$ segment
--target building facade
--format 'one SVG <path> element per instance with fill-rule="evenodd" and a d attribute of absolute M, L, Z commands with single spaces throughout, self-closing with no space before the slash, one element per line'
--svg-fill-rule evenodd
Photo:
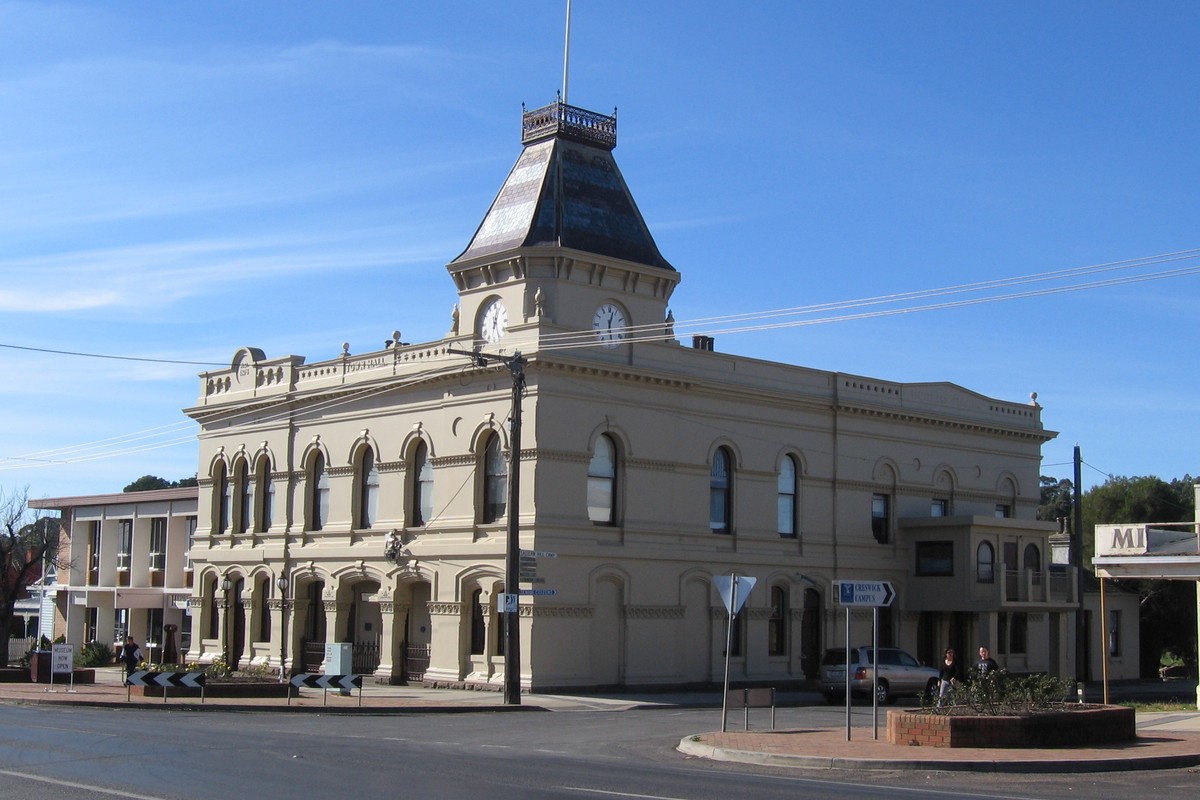
<path fill-rule="evenodd" d="M 898 600 L 882 614 L 881 641 L 906 647 L 931 664 L 948 643 L 967 653 L 985 642 L 1009 670 L 1071 674 L 1069 638 L 1078 601 L 1073 567 L 1050 569 L 1051 523 L 1038 522 L 1040 446 L 1050 438 L 1037 403 L 996 400 L 948 383 L 907 384 L 724 354 L 708 336 L 680 343 L 668 305 L 682 274 L 661 256 L 613 159 L 617 120 L 558 103 L 523 114 L 523 151 L 465 251 L 446 267 L 459 296 L 445 337 L 416 345 L 392 339 L 383 349 L 311 363 L 299 356 L 270 357 L 251 346 L 236 351 L 228 368 L 202 374 L 199 401 L 185 412 L 200 424 L 200 488 L 192 566 L 193 647 L 203 661 L 228 653 L 232 659 L 315 669 L 324 642 L 354 642 L 379 680 L 499 687 L 506 669 L 498 600 L 504 590 L 508 483 L 520 465 L 517 523 L 524 560 L 520 599 L 521 683 L 530 689 L 707 685 L 722 679 L 726 615 L 711 578 L 734 571 L 758 579 L 745 610 L 735 621 L 730 655 L 735 679 L 779 683 L 815 678 L 822 649 L 842 643 L 844 631 L 831 580 L 891 580 Z M 523 360 L 522 437 L 519 453 L 510 448 L 515 380 L 503 360 L 519 353 Z M 865 615 L 854 620 L 853 638 L 868 641 Z M 502 357 L 482 363 L 473 350 Z"/>
<path fill-rule="evenodd" d="M 192 487 L 111 494 L 30 500 L 31 508 L 58 511 L 62 524 L 61 562 L 68 565 L 59 569 L 47 592 L 54 597 L 54 635 L 78 645 L 90 642 L 121 643 L 126 635 L 133 635 L 148 659 L 157 660 L 165 643 L 165 626 L 174 625 L 175 648 L 185 653 L 190 647 L 192 617 L 185 612 L 192 593 L 192 566 L 186 555 L 196 529 L 198 488 Z"/>

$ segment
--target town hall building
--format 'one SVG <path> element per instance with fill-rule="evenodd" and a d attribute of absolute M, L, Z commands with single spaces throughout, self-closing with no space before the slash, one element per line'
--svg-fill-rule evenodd
<path fill-rule="evenodd" d="M 1069 643 L 1077 604 L 1075 567 L 1051 565 L 1049 538 L 1057 526 L 1037 521 L 1041 446 L 1051 438 L 1036 402 L 993 399 L 949 383 L 902 383 L 726 354 L 708 337 L 678 340 L 669 302 L 684 273 L 661 254 L 614 159 L 616 119 L 557 102 L 523 114 L 523 150 L 465 250 L 446 267 L 458 299 L 446 335 L 431 341 L 404 344 L 396 333 L 384 349 L 315 362 L 244 346 L 223 369 L 201 374 L 199 398 L 185 413 L 199 423 L 199 507 L 189 555 L 192 658 L 316 670 L 326 643 L 353 643 L 359 668 L 384 681 L 499 688 L 507 666 L 499 596 L 519 590 L 520 682 L 527 689 L 696 686 L 720 683 L 724 663 L 726 612 L 712 579 L 735 571 L 757 582 L 735 625 L 730 653 L 735 680 L 783 685 L 815 678 L 823 650 L 845 640 L 832 580 L 890 580 L 898 597 L 882 615 L 881 641 L 904 647 L 931 664 L 948 644 L 966 653 L 985 642 L 1009 671 L 1073 675 Z M 525 564 L 519 587 L 504 585 L 509 481 L 520 464 L 516 525 Z M 505 362 L 519 353 L 523 367 L 521 443 L 512 449 L 513 377 Z M 864 616 L 854 618 L 856 644 L 869 643 Z"/>

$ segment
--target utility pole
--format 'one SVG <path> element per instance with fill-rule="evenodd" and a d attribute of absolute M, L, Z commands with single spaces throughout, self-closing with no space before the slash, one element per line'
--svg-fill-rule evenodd
<path fill-rule="evenodd" d="M 1076 567 L 1076 589 L 1078 605 L 1075 622 L 1075 642 L 1076 682 L 1081 683 L 1086 682 L 1087 676 L 1086 663 L 1087 659 L 1086 636 L 1086 623 L 1084 607 L 1084 561 L 1081 487 L 1082 464 L 1080 447 L 1076 443 L 1074 451 L 1073 532 L 1071 538 L 1071 561 Z"/>
<path fill-rule="evenodd" d="M 478 367 L 486 367 L 493 362 L 503 363 L 512 375 L 512 408 L 510 420 L 510 446 L 507 509 L 507 533 L 505 567 L 505 606 L 501 613 L 505 623 L 505 663 L 504 704 L 509 705 L 520 705 L 520 678 L 519 583 L 519 556 L 520 552 L 519 509 L 522 402 L 525 389 L 525 360 L 518 351 L 511 356 L 507 356 L 471 351 L 448 349 L 448 353 L 470 357 Z"/>

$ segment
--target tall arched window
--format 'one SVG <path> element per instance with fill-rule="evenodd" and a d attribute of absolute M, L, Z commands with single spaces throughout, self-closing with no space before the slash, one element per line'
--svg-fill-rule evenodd
<path fill-rule="evenodd" d="M 1040 554 L 1039 550 L 1035 544 L 1030 543 L 1025 546 L 1024 553 L 1024 570 L 1034 572 L 1040 572 Z"/>
<path fill-rule="evenodd" d="M 470 631 L 470 655 L 481 655 L 485 653 L 486 643 L 485 610 L 482 601 L 482 588 L 477 588 L 472 592 L 470 610 L 471 614 Z"/>
<path fill-rule="evenodd" d="M 799 471 L 794 457 L 789 455 L 784 457 L 781 463 L 778 477 L 777 498 L 777 530 L 780 537 L 791 538 L 797 535 L 798 528 L 799 494 L 798 475 Z"/>
<path fill-rule="evenodd" d="M 430 461 L 428 447 L 424 441 L 418 441 L 413 453 L 412 472 L 413 476 L 412 491 L 412 502 L 410 512 L 411 526 L 425 526 L 433 519 L 433 485 L 434 481 L 432 465 Z"/>
<path fill-rule="evenodd" d="M 255 480 L 255 497 L 257 501 L 255 532 L 265 532 L 269 530 L 273 523 L 274 487 L 271 477 L 272 468 L 270 458 L 265 455 L 259 459 Z"/>
<path fill-rule="evenodd" d="M 245 458 L 238 458 L 234 461 L 233 470 L 233 512 L 232 516 L 234 533 L 243 534 L 249 529 L 252 506 L 252 489 L 249 477 L 248 465 Z"/>
<path fill-rule="evenodd" d="M 596 524 L 611 525 L 615 523 L 616 492 L 617 488 L 616 467 L 616 449 L 609 435 L 602 435 L 597 438 L 592 457 L 589 463 L 587 486 L 587 503 L 589 519 Z"/>
<path fill-rule="evenodd" d="M 209 581 L 208 590 L 208 603 L 210 611 L 209 618 L 209 627 L 207 636 L 211 639 L 220 639 L 220 612 L 217 599 L 218 598 L 219 580 L 216 576 Z"/>
<path fill-rule="evenodd" d="M 499 520 L 505 513 L 507 501 L 508 481 L 507 465 L 501 448 L 499 435 L 491 434 L 488 439 L 483 455 L 483 470 L 484 474 L 482 522 L 489 523 Z"/>
<path fill-rule="evenodd" d="M 781 656 L 787 654 L 788 636 L 788 593 L 786 588 L 781 586 L 775 586 L 771 588 L 770 597 L 771 602 L 770 615 L 768 622 L 768 654 L 772 656 Z"/>
<path fill-rule="evenodd" d="M 985 541 L 980 543 L 977 549 L 976 557 L 977 569 L 977 581 L 981 583 L 990 583 L 994 582 L 994 577 L 995 551 L 993 547 L 990 543 Z"/>
<path fill-rule="evenodd" d="M 322 453 L 316 452 L 313 457 L 308 477 L 309 507 L 309 530 L 317 531 L 321 530 L 328 519 L 329 507 L 329 480 L 326 470 L 325 460 Z"/>
<path fill-rule="evenodd" d="M 710 530 L 719 533 L 730 533 L 732 529 L 732 493 L 733 475 L 732 458 L 725 446 L 716 450 L 713 456 L 710 478 Z"/>
<path fill-rule="evenodd" d="M 271 613 L 267 602 L 270 594 L 271 582 L 269 577 L 263 577 L 259 583 L 259 587 L 256 593 L 255 611 L 258 615 L 258 642 L 270 642 L 272 637 L 272 626 Z"/>
<path fill-rule="evenodd" d="M 229 519 L 231 500 L 231 488 L 226 467 L 223 462 L 218 462 L 215 466 L 213 472 L 213 533 L 224 534 L 229 528 Z"/>
<path fill-rule="evenodd" d="M 359 490 L 357 515 L 358 527 L 363 529 L 371 527 L 377 520 L 380 489 L 379 474 L 376 465 L 375 457 L 372 447 L 363 448 L 358 465 L 358 486 Z"/>

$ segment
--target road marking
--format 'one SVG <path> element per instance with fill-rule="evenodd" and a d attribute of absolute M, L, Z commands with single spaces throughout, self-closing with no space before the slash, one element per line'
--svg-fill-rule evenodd
<path fill-rule="evenodd" d="M 24 779 L 59 786 L 79 789 L 109 795 L 137 800 L 166 800 L 168 799 L 155 796 L 133 794 L 125 790 L 112 790 L 99 787 L 94 785 L 56 779 L 41 776 L 31 775 L 27 773 L 7 770 L 0 770 L 0 775 Z"/>
<path fill-rule="evenodd" d="M 623 792 L 610 791 L 580 787 L 559 787 L 568 791 L 580 792 L 610 796 L 633 798 L 637 798 L 640 800 L 688 800 L 688 798 L 680 798 L 665 796 L 638 794 Z"/>

